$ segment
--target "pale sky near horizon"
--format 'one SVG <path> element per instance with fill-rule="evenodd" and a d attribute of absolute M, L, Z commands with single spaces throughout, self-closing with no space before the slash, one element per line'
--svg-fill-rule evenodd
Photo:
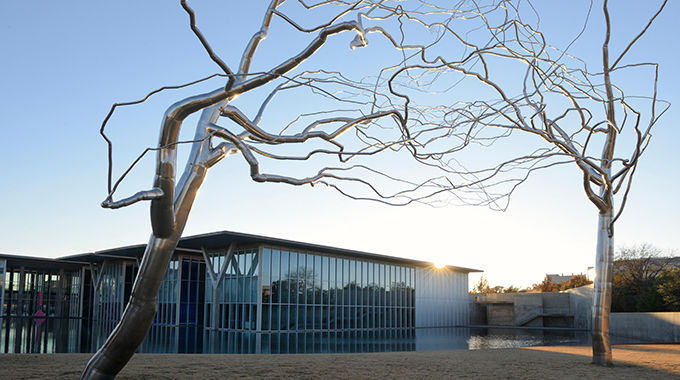
<path fill-rule="evenodd" d="M 99 135 L 100 125 L 113 103 L 137 99 L 160 86 L 184 83 L 218 72 L 188 27 L 187 17 L 177 1 L 119 2 L 59 1 L 0 1 L 0 253 L 52 257 L 88 252 L 147 242 L 150 231 L 147 202 L 113 211 L 98 206 L 106 196 L 106 145 Z M 582 273 L 594 265 L 597 211 L 584 195 L 578 169 L 569 165 L 537 172 L 513 194 L 508 210 L 500 213 L 480 206 L 435 208 L 424 205 L 393 207 L 366 201 L 351 201 L 331 189 L 253 183 L 241 157 L 229 157 L 210 171 L 185 229 L 184 236 L 228 230 L 480 269 L 492 285 L 525 287 L 541 281 L 546 273 Z M 615 230 L 616 246 L 647 242 L 667 250 L 680 249 L 680 177 L 677 172 L 680 110 L 676 17 L 680 12 L 679 2 L 671 2 L 639 46 L 630 52 L 632 57 L 660 63 L 659 97 L 674 104 L 654 128 L 651 144 L 640 163 L 626 209 Z M 155 145 L 163 110 L 179 98 L 166 92 L 143 106 L 126 108 L 115 115 L 128 123 L 116 135 L 116 148 L 139 154 L 145 147 Z M 630 33 L 651 16 L 651 10 L 638 10 L 633 1 L 611 3 L 615 25 Z M 259 28 L 262 12 L 253 6 L 251 13 L 241 10 L 223 16 L 226 24 L 249 36 Z M 215 42 L 215 50 L 234 68 L 245 42 L 235 33 Z M 152 172 L 142 171 L 131 176 L 128 190 L 149 188 L 153 179 Z M 600 5 L 597 1 L 591 17 L 601 23 Z M 595 30 L 594 46 L 599 50 L 602 33 Z M 546 22 L 541 25 L 557 35 L 556 27 Z M 212 15 L 198 13 L 199 23 Z M 129 164 L 123 158 L 118 169 Z M 470 276 L 470 286 L 479 278 Z"/>

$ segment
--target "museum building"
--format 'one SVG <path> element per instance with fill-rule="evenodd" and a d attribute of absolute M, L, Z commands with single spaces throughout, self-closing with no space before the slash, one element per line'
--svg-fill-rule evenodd
<path fill-rule="evenodd" d="M 462 326 L 469 325 L 468 274 L 479 270 L 453 266 L 435 267 L 432 263 L 249 234 L 224 231 L 181 238 L 166 272 L 157 300 L 157 311 L 154 326 L 194 326 L 208 330 L 261 332 L 360 331 Z M 3 318 L 52 318 L 106 322 L 111 329 L 119 319 L 129 297 L 145 245 L 137 245 L 52 259 L 0 254 L 0 293 Z"/>

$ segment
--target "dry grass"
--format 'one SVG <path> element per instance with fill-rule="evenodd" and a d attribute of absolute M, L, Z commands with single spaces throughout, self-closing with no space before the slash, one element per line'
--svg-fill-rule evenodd
<path fill-rule="evenodd" d="M 580 346 L 574 347 L 568 346 L 501 349 L 346 354 L 225 355 L 221 354 L 137 354 L 119 375 L 118 379 L 320 379 L 505 379 L 610 379 L 614 380 L 671 379 L 680 379 L 680 345 L 623 345 L 614 347 L 615 366 L 603 367 L 591 364 L 590 347 Z M 77 379 L 90 354 L 0 354 L 1 379 Z"/>

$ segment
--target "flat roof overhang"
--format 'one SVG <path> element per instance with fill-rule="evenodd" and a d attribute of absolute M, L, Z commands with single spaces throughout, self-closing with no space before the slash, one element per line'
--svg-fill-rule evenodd
<path fill-rule="evenodd" d="M 27 269 L 65 269 L 78 270 L 84 265 L 89 265 L 89 262 L 76 260 L 55 259 L 16 255 L 10 254 L 0 254 L 0 260 L 7 260 L 7 267 L 24 267 Z"/>
<path fill-rule="evenodd" d="M 220 231 L 180 238 L 176 251 L 180 252 L 199 253 L 202 247 L 209 251 L 227 247 L 234 241 L 240 246 L 260 244 L 320 253 L 382 262 L 423 267 L 430 267 L 434 264 L 428 262 L 346 249 L 277 238 L 230 231 Z M 63 260 L 83 262 L 101 262 L 112 259 L 131 260 L 141 259 L 147 244 L 139 244 L 130 246 L 111 249 L 82 254 L 66 256 L 58 259 Z M 483 271 L 476 269 L 447 265 L 444 267 L 456 271 L 470 273 Z"/>

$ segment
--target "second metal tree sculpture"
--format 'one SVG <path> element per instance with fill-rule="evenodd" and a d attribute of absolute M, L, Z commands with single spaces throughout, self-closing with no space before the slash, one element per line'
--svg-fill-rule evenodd
<path fill-rule="evenodd" d="M 613 361 L 609 331 L 614 245 L 614 225 L 624 209 L 638 163 L 651 138 L 651 129 L 669 105 L 657 98 L 658 64 L 650 62 L 628 62 L 628 56 L 666 6 L 667 0 L 660 1 L 648 11 L 650 17 L 629 41 L 619 42 L 624 48 L 613 58 L 610 49 L 612 30 L 608 1 L 604 0 L 601 4 L 604 33 L 599 64 L 600 72 L 588 71 L 588 61 L 577 59 L 566 51 L 585 33 L 594 3 L 591 0 L 581 32 L 563 49 L 549 45 L 537 25 L 521 20 L 520 11 L 538 12 L 536 8 L 520 1 L 503 1 L 503 7 L 480 18 L 478 28 L 469 31 L 465 40 L 470 53 L 461 60 L 451 61 L 442 60 L 436 65 L 416 65 L 401 67 L 399 71 L 419 76 L 437 74 L 429 84 L 449 83 L 473 95 L 466 96 L 458 90 L 455 102 L 439 103 L 440 118 L 432 118 L 410 130 L 412 145 L 419 148 L 412 155 L 423 164 L 442 169 L 450 182 L 442 185 L 455 194 L 469 195 L 471 189 L 477 187 L 477 203 L 504 209 L 510 195 L 534 170 L 572 163 L 580 171 L 585 194 L 598 211 L 596 270 L 592 323 L 593 363 L 610 366 Z M 463 154 L 479 147 L 483 150 L 493 146 L 495 152 L 474 157 L 497 158 L 491 166 L 484 160 L 464 160 Z M 643 78 L 649 79 L 648 94 L 628 94 L 639 91 L 638 85 Z M 477 46 L 471 37 L 475 32 L 484 35 Z M 462 35 L 452 22 L 448 27 Z"/>

